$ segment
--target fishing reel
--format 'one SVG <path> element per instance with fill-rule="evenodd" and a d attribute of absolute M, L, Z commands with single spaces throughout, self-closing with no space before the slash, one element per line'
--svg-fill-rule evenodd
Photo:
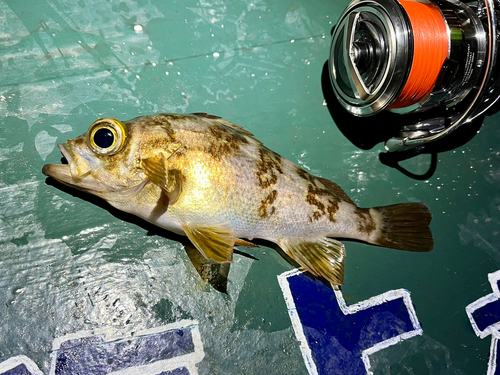
<path fill-rule="evenodd" d="M 353 0 L 343 13 L 333 31 L 330 55 L 328 66 L 330 79 L 334 94 L 341 106 L 351 115 L 357 117 L 373 116 L 370 126 L 377 127 L 376 117 L 385 112 L 398 113 L 391 121 L 397 124 L 392 134 L 388 134 L 384 140 L 386 150 L 390 152 L 419 148 L 443 139 L 456 130 L 491 112 L 500 97 L 500 72 L 496 69 L 498 21 L 496 13 L 500 0 L 481 0 L 473 2 L 462 2 L 455 0 Z"/>

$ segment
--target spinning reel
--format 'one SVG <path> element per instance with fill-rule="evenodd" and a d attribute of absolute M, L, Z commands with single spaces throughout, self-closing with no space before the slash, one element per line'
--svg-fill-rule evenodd
<path fill-rule="evenodd" d="M 341 106 L 354 116 L 359 117 L 376 116 L 386 111 L 400 114 L 396 132 L 385 139 L 385 146 L 388 152 L 420 148 L 444 138 L 460 127 L 466 126 L 483 115 L 488 114 L 500 97 L 500 74 L 496 68 L 498 21 L 496 10 L 500 0 L 481 0 L 474 2 L 462 2 L 454 0 L 353 0 L 343 13 L 333 32 L 329 62 L 329 74 L 334 93 Z"/>

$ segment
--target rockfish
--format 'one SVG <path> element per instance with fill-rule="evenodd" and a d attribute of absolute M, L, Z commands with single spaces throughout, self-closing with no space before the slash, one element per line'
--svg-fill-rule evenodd
<path fill-rule="evenodd" d="M 136 215 L 164 229 L 187 236 L 197 251 L 198 262 L 210 264 L 227 264 L 232 263 L 234 246 L 256 247 L 250 241 L 257 237 L 275 243 L 291 258 L 312 275 L 324 277 L 334 286 L 342 285 L 344 278 L 345 246 L 335 238 L 354 239 L 389 248 L 421 252 L 430 251 L 433 247 L 433 238 L 429 227 L 431 215 L 427 206 L 421 203 L 405 203 L 373 208 L 359 208 L 335 182 L 312 175 L 297 165 L 267 148 L 250 133 L 241 127 L 214 116 L 202 113 L 186 114 L 159 114 L 140 117 L 127 121 L 105 118 L 95 121 L 85 134 L 58 146 L 69 164 L 48 164 L 43 167 L 43 173 L 67 185 L 102 198 L 117 209 Z"/>

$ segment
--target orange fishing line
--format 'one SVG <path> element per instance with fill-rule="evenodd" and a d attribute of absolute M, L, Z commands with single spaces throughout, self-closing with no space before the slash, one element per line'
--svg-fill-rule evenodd
<path fill-rule="evenodd" d="M 398 0 L 406 11 L 411 23 L 413 34 L 413 58 L 410 73 L 406 83 L 401 93 L 394 103 L 388 109 L 399 108 L 404 108 L 412 105 L 418 102 L 432 91 L 444 61 L 448 54 L 449 46 L 449 41 L 446 24 L 440 11 L 435 5 L 411 0 Z"/>

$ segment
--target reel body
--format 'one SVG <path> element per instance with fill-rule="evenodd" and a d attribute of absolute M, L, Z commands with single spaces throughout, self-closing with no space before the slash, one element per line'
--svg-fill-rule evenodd
<path fill-rule="evenodd" d="M 422 146 L 440 139 L 484 114 L 497 102 L 500 96 L 500 78 L 496 69 L 498 20 L 493 0 L 482 0 L 472 3 L 465 3 L 454 0 L 353 0 L 343 13 L 333 32 L 329 62 L 329 74 L 334 93 L 341 106 L 351 114 L 360 117 L 374 116 L 386 110 L 400 114 L 401 122 L 398 132 L 385 141 L 387 151 L 400 151 Z"/>

